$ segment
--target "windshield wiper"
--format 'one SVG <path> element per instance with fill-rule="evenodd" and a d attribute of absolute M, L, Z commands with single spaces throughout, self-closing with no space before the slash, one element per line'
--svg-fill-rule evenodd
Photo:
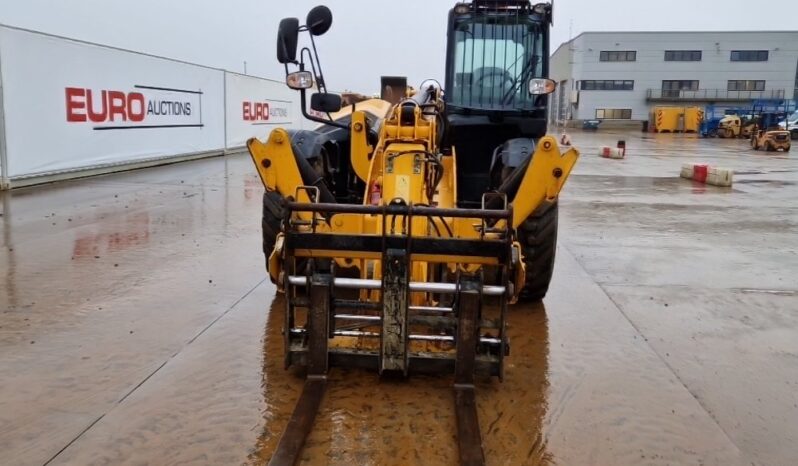
<path fill-rule="evenodd" d="M 518 94 L 516 91 L 518 87 L 523 85 L 523 83 L 528 81 L 536 68 L 540 57 L 537 55 L 533 55 L 531 59 L 527 64 L 521 75 L 513 82 L 511 87 L 505 96 L 502 102 L 505 105 L 509 105 L 513 103 Z"/>
<path fill-rule="evenodd" d="M 534 54 L 524 68 L 520 76 L 514 80 L 509 90 L 505 95 L 502 101 L 504 105 L 509 105 L 513 103 L 517 94 L 516 91 L 518 87 L 523 85 L 523 83 L 527 82 L 531 76 L 532 72 L 535 70 L 540 59 L 540 55 Z M 533 40 L 531 49 L 533 52 L 536 50 L 538 41 L 541 35 L 535 33 Z"/>

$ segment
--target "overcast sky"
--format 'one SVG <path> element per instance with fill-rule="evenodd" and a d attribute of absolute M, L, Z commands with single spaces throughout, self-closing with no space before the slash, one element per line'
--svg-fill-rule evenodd
<path fill-rule="evenodd" d="M 369 93 L 378 91 L 380 75 L 407 75 L 413 85 L 428 77 L 443 80 L 447 12 L 455 0 L 77 0 L 0 0 L 0 23 L 56 34 L 242 72 L 246 60 L 248 73 L 282 80 L 284 72 L 275 59 L 275 38 L 277 25 L 282 17 L 293 16 L 303 19 L 310 8 L 322 2 L 331 8 L 335 19 L 331 30 L 317 41 L 328 85 L 335 90 L 351 89 Z M 563 41 L 584 31 L 630 30 L 798 30 L 798 0 L 727 0 L 723 2 L 712 0 L 555 0 L 555 25 L 552 32 L 552 52 Z"/>

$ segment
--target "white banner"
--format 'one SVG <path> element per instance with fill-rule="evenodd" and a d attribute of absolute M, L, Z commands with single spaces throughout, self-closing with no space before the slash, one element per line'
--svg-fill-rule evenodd
<path fill-rule="evenodd" d="M 289 89 L 284 83 L 227 72 L 226 77 L 226 108 L 227 148 L 242 147 L 247 140 L 253 137 L 265 140 L 274 127 L 298 128 L 302 119 L 299 103 L 300 96 L 298 91 Z"/>
<path fill-rule="evenodd" d="M 223 150 L 225 146 L 224 121 L 224 71 L 0 26 L 0 50 L 6 130 L 7 168 L 10 177 L 41 174 L 120 163 L 127 163 L 156 158 Z"/>

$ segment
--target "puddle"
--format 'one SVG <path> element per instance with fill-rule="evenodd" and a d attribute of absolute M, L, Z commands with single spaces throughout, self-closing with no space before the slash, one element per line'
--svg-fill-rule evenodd
<path fill-rule="evenodd" d="M 456 431 L 452 375 L 414 376 L 407 379 L 388 379 L 364 370 L 333 368 L 330 373 L 329 386 L 312 432 L 308 438 L 299 464 L 308 465 L 348 464 L 367 465 L 396 465 L 455 464 L 457 456 Z M 543 426 L 548 407 L 548 323 L 543 305 L 515 306 L 509 314 L 513 323 L 508 330 L 512 347 L 504 383 L 495 379 L 478 381 L 477 400 L 485 454 L 499 464 L 554 464 L 543 437 Z M 282 430 L 287 423 L 304 381 L 301 370 L 284 370 L 282 358 L 283 296 L 277 296 L 271 306 L 264 342 L 264 407 L 265 427 L 255 450 L 249 457 L 250 464 L 266 464 L 276 448 Z"/>
<path fill-rule="evenodd" d="M 780 290 L 758 289 L 739 289 L 740 293 L 751 294 L 767 294 L 781 296 L 798 296 L 798 291 L 792 290 Z"/>
<path fill-rule="evenodd" d="M 789 186 L 793 186 L 797 183 L 792 181 L 772 180 L 748 179 L 743 179 L 741 180 L 735 180 L 733 184 L 747 184 L 764 185 L 768 185 L 778 187 Z"/>

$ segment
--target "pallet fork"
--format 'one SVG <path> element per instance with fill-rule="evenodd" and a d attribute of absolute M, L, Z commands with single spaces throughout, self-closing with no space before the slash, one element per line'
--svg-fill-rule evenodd
<path fill-rule="evenodd" d="M 301 364 L 307 367 L 307 380 L 295 409 L 270 464 L 277 465 L 294 465 L 311 429 L 325 391 L 330 366 L 362 367 L 399 374 L 453 372 L 455 403 L 461 464 L 474 465 L 485 464 L 476 409 L 474 387 L 475 373 L 503 377 L 503 358 L 510 352 L 504 325 L 508 298 L 511 294 L 510 267 L 514 257 L 508 220 L 512 218 L 512 210 L 446 209 L 400 205 L 362 206 L 288 202 L 286 211 L 282 261 L 292 265 L 281 274 L 286 295 L 286 366 Z M 485 285 L 481 268 L 469 274 L 461 270 L 448 281 L 430 282 L 412 282 L 410 270 L 421 261 L 445 267 L 452 253 L 462 257 L 496 257 L 500 278 L 497 284 Z M 411 227 L 414 218 L 476 218 L 485 225 L 485 237 L 477 240 L 413 237 Z M 326 216 L 348 213 L 380 216 L 386 224 L 385 234 L 378 236 L 338 235 L 316 232 L 312 225 Z M 335 256 L 374 257 L 381 266 L 379 277 L 370 279 L 338 277 L 336 264 L 319 255 Z M 378 340 L 379 344 L 356 348 L 329 344 L 337 339 Z M 499 318 L 490 319 L 482 313 L 483 303 L 489 299 L 498 304 Z M 300 220 L 299 212 L 314 213 L 310 224 Z M 346 292 L 377 299 L 345 299 Z M 402 226 L 390 234 L 389 220 L 395 220 Z M 505 227 L 487 227 L 492 222 L 501 222 Z M 429 343 L 442 351 L 430 351 Z"/>

